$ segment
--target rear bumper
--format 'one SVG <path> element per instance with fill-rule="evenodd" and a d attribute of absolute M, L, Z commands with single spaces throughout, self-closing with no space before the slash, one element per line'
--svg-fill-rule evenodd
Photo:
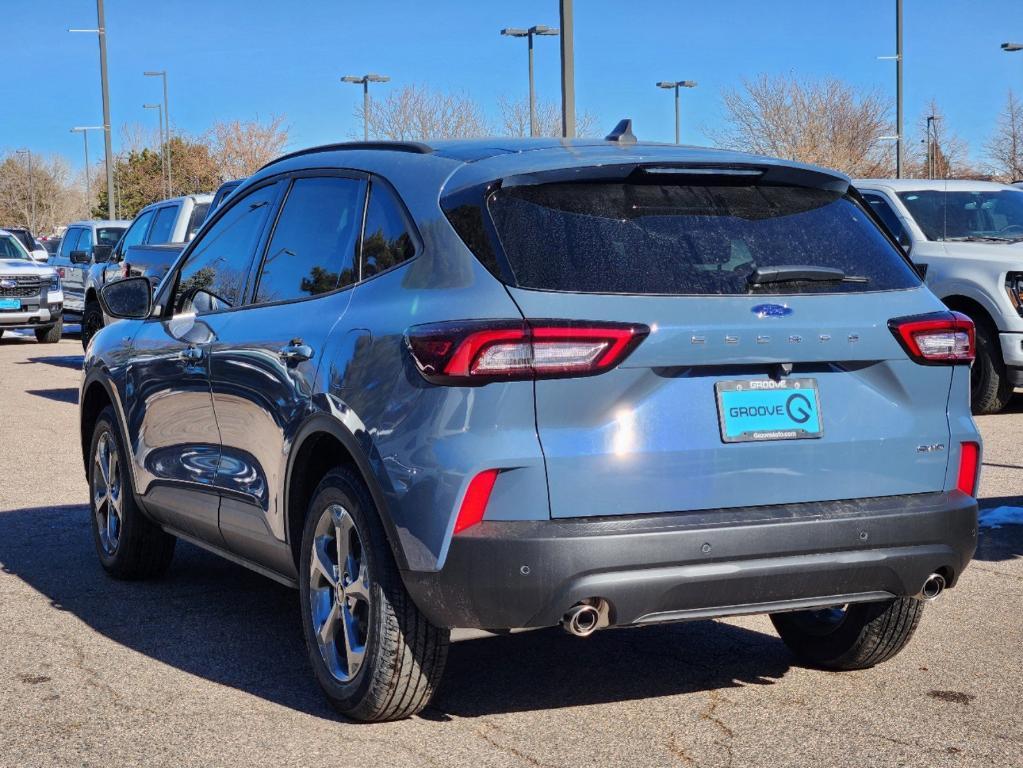
<path fill-rule="evenodd" d="M 972 498 L 957 492 L 629 517 L 585 518 L 528 522 L 484 522 L 453 539 L 442 571 L 403 573 L 405 583 L 417 605 L 436 626 L 498 629 L 556 625 L 568 608 L 585 598 L 602 598 L 610 602 L 612 624 L 626 625 L 813 607 L 917 594 L 928 574 L 941 570 L 952 586 L 973 555 L 977 540 L 977 504 Z"/>

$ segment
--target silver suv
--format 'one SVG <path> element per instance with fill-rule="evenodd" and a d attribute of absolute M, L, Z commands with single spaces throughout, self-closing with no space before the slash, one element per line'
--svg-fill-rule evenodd
<path fill-rule="evenodd" d="M 6 330 L 19 329 L 32 329 L 40 343 L 59 343 L 62 331 L 63 292 L 59 276 L 53 268 L 36 263 L 18 239 L 6 230 L 0 230 L 0 337 Z"/>

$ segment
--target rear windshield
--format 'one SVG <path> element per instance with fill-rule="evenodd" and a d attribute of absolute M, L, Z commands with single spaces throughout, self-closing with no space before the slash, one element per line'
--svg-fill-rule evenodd
<path fill-rule="evenodd" d="M 516 283 L 519 287 L 574 292 L 691 295 L 826 293 L 904 289 L 920 283 L 900 253 L 854 201 L 835 192 L 799 187 L 752 185 L 741 186 L 608 183 L 556 183 L 503 188 L 492 194 L 487 204 Z M 847 279 L 790 279 L 761 282 L 758 271 L 782 265 L 841 271 Z"/>
<path fill-rule="evenodd" d="M 97 245 L 104 245 L 115 246 L 126 228 L 121 227 L 104 227 L 96 229 L 97 241 Z"/>

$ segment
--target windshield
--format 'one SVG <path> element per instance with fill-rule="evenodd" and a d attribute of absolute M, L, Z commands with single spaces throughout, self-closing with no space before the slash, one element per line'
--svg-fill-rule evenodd
<path fill-rule="evenodd" d="M 903 258 L 858 204 L 840 193 L 810 188 L 761 185 L 687 185 L 612 183 L 556 183 L 503 188 L 492 195 L 488 207 L 518 287 L 576 292 L 687 295 L 771 293 L 778 294 L 875 291 L 907 288 L 920 283 Z"/>
<path fill-rule="evenodd" d="M 8 234 L 4 234 L 0 236 L 0 259 L 31 260 L 29 255 L 22 244 L 14 237 Z"/>
<path fill-rule="evenodd" d="M 925 190 L 899 193 L 899 197 L 929 240 L 944 241 L 1015 242 L 1023 240 L 1023 191 L 1007 190 L 972 191 L 955 191 Z"/>
<path fill-rule="evenodd" d="M 96 229 L 97 245 L 105 245 L 114 246 L 126 229 L 122 227 L 105 227 Z"/>

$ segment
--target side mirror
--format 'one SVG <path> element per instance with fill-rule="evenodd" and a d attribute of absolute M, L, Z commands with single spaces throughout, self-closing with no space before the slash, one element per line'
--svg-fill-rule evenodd
<path fill-rule="evenodd" d="M 148 317 L 152 309 L 152 285 L 147 277 L 133 277 L 106 284 L 99 292 L 99 300 L 104 313 L 114 318 L 127 319 L 144 319 Z"/>
<path fill-rule="evenodd" d="M 96 263 L 107 262 L 113 249 L 113 245 L 102 245 L 98 244 L 93 247 L 93 258 Z"/>
<path fill-rule="evenodd" d="M 74 250 L 69 253 L 69 258 L 72 263 L 81 264 L 89 263 L 90 257 L 88 251 L 82 250 Z"/>
<path fill-rule="evenodd" d="M 48 252 L 44 249 L 35 249 L 30 252 L 30 255 L 33 261 L 46 263 L 49 258 Z"/>

